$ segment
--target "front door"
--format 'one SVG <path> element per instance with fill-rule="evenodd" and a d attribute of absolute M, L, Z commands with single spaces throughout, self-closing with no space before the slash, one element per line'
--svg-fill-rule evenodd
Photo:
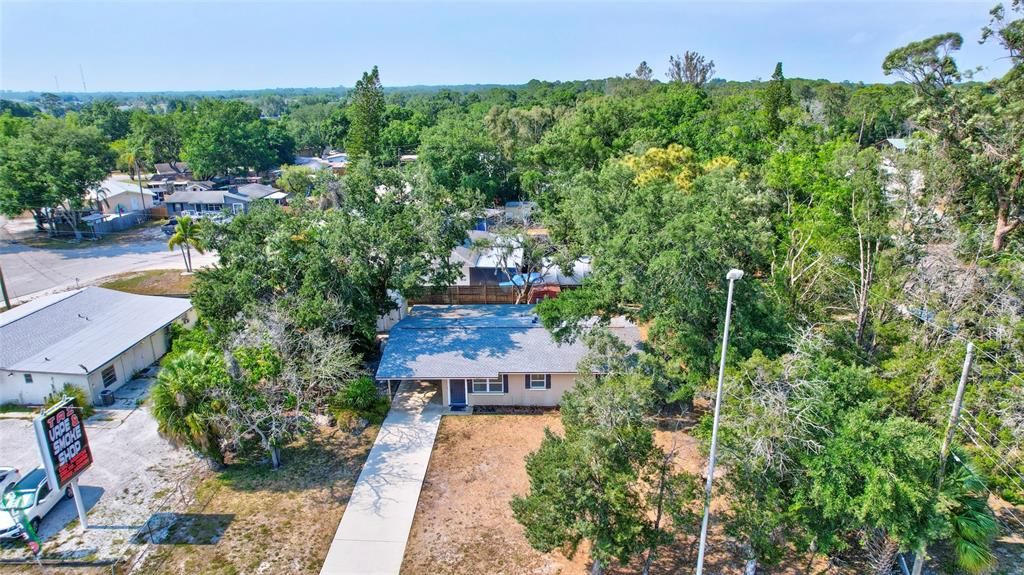
<path fill-rule="evenodd" d="M 466 405 L 466 395 L 465 380 L 461 379 L 453 379 L 448 380 L 449 392 L 449 405 Z"/>

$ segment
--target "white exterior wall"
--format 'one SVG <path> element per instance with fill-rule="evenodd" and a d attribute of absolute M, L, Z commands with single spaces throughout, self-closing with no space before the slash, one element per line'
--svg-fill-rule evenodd
<path fill-rule="evenodd" d="M 77 375 L 30 372 L 33 382 L 30 384 L 25 382 L 24 376 L 26 372 L 8 372 L 0 373 L 0 403 L 29 404 L 33 405 L 44 404 L 47 396 L 63 388 L 66 383 L 70 383 L 84 389 L 88 389 L 89 384 L 86 374 Z"/>
<path fill-rule="evenodd" d="M 136 372 L 143 370 L 163 356 L 168 350 L 166 328 L 161 328 L 89 374 L 58 374 L 31 372 L 33 384 L 24 383 L 24 372 L 0 372 L 0 403 L 33 404 L 43 404 L 47 396 L 63 388 L 65 383 L 71 383 L 85 390 L 95 404 L 100 402 L 100 392 L 104 389 L 116 390 L 129 381 Z M 110 387 L 104 388 L 102 380 L 102 371 L 110 365 L 115 366 L 116 380 Z M 188 325 L 194 322 L 196 315 L 194 310 L 189 310 L 174 322 Z"/>
<path fill-rule="evenodd" d="M 555 406 L 559 404 L 563 394 L 574 386 L 576 374 L 551 374 L 551 388 L 542 390 L 526 389 L 525 374 L 508 374 L 508 393 L 466 393 L 467 405 L 492 406 Z M 449 380 L 442 380 L 442 401 L 446 405 L 450 404 L 449 391 Z"/>

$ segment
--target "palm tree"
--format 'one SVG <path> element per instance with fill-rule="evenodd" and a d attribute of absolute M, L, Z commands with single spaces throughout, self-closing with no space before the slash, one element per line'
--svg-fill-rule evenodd
<path fill-rule="evenodd" d="M 946 509 L 951 526 L 951 532 L 948 541 L 953 549 L 958 566 L 968 573 L 975 574 L 987 572 L 995 565 L 996 559 L 991 549 L 992 543 L 998 532 L 998 525 L 987 501 L 988 492 L 984 482 L 973 469 L 966 455 L 961 452 L 951 456 L 951 470 L 943 484 L 940 500 L 941 505 Z"/>
<path fill-rule="evenodd" d="M 205 253 L 205 249 L 199 236 L 199 225 L 189 216 L 182 216 L 178 218 L 174 233 L 170 238 L 168 244 L 169 249 L 173 251 L 177 247 L 181 248 L 186 267 L 186 271 L 191 272 L 193 271 L 191 259 L 191 249 L 193 248 L 201 254 Z"/>
<path fill-rule="evenodd" d="M 138 179 L 139 190 L 143 211 L 145 208 L 145 198 L 142 180 L 142 172 L 144 165 L 145 147 L 142 141 L 136 137 L 129 136 L 129 137 L 111 143 L 111 147 L 114 151 L 116 155 L 116 166 L 120 169 L 128 172 L 132 180 Z"/>
<path fill-rule="evenodd" d="M 214 353 L 189 350 L 168 360 L 162 366 L 151 394 L 153 415 L 158 423 L 158 432 L 177 444 L 187 446 L 218 464 L 223 464 L 223 456 L 220 449 L 220 435 L 212 420 L 218 408 L 217 402 L 211 400 L 208 392 L 216 386 L 225 384 L 229 381 L 222 357 Z"/>

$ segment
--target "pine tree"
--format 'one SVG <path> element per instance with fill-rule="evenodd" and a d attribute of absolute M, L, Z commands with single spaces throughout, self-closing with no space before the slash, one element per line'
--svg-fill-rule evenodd
<path fill-rule="evenodd" d="M 778 61 L 765 94 L 764 107 L 770 131 L 775 136 L 785 128 L 785 123 L 779 112 L 785 107 L 792 105 L 792 96 L 790 86 L 783 74 L 782 63 Z"/>
<path fill-rule="evenodd" d="M 351 124 L 346 142 L 346 150 L 351 157 L 366 155 L 374 157 L 380 154 L 380 137 L 383 126 L 383 117 L 385 105 L 378 69 L 375 65 L 370 73 L 364 73 L 361 79 L 356 83 L 349 111 Z"/>

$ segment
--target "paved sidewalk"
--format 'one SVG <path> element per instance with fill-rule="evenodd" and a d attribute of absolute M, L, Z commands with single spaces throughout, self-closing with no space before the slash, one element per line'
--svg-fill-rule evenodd
<path fill-rule="evenodd" d="M 432 384 L 406 382 L 399 388 L 390 411 L 379 432 L 356 484 L 321 571 L 321 575 L 395 575 L 399 573 L 420 492 L 443 409 L 439 390 Z"/>

